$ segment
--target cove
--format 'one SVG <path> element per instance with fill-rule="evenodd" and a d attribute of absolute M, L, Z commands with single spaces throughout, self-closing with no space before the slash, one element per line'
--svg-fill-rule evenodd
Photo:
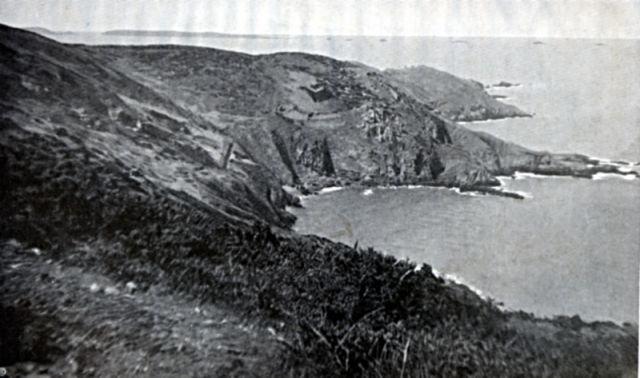
<path fill-rule="evenodd" d="M 424 187 L 400 188 L 343 189 L 303 198 L 303 209 L 290 209 L 298 218 L 295 229 L 302 234 L 316 234 L 350 245 L 371 246 L 378 250 L 419 263 L 426 263 L 442 274 L 453 276 L 499 302 L 503 302 L 506 309 L 529 311 L 539 316 L 570 315 L 577 314 L 587 320 L 636 321 L 638 305 L 638 277 L 640 234 L 640 180 L 625 180 L 616 176 L 595 180 L 555 177 L 525 177 L 502 179 L 506 190 L 522 192 L 528 197 L 521 200 L 469 193 L 461 194 L 449 189 Z"/>

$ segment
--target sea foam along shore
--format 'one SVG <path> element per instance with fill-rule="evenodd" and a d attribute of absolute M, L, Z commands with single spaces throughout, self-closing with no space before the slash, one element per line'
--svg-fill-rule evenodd
<path fill-rule="evenodd" d="M 638 174 L 635 172 L 631 172 L 630 170 L 630 172 L 626 174 L 622 174 L 598 173 L 594 174 L 592 178 L 594 180 L 616 179 L 630 180 L 634 180 L 638 179 Z"/>

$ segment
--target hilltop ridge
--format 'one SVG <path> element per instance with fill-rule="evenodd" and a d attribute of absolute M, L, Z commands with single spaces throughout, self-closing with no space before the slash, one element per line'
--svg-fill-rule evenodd
<path fill-rule="evenodd" d="M 390 77 L 397 80 L 397 84 L 422 102 L 429 104 L 446 118 L 455 121 L 472 121 L 489 120 L 516 117 L 532 117 L 532 115 L 521 110 L 514 106 L 503 103 L 487 93 L 483 84 L 473 80 L 458 78 L 448 73 L 425 66 L 418 66 L 402 69 L 384 70 Z"/>
<path fill-rule="evenodd" d="M 188 109 L 221 128 L 241 144 L 285 184 L 301 186 L 313 191 L 325 186 L 342 185 L 398 185 L 415 184 L 453 186 L 467 188 L 499 185 L 494 176 L 512 174 L 516 171 L 570 175 L 588 177 L 598 172 L 616 173 L 618 169 L 578 155 L 559 156 L 545 152 L 536 152 L 474 132 L 454 123 L 451 119 L 483 119 L 529 115 L 512 106 L 499 103 L 482 89 L 482 85 L 424 67 L 402 71 L 381 71 L 358 63 L 337 61 L 326 57 L 297 53 L 281 53 L 255 56 L 210 49 L 172 46 L 126 47 L 109 46 L 85 48 L 99 54 L 105 63 L 167 98 L 182 109 Z M 416 80 L 416 73 L 432 72 Z"/>

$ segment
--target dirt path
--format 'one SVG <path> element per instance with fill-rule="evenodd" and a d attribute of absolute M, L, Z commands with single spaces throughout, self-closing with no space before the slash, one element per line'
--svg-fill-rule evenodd
<path fill-rule="evenodd" d="M 240 319 L 229 310 L 166 294 L 162 287 L 154 287 L 143 293 L 129 285 L 115 283 L 106 277 L 94 274 L 78 267 L 64 267 L 49 259 L 48 252 L 23 246 L 13 240 L 0 243 L 0 323 L 0 346 L 1 364 L 11 364 L 17 360 L 34 362 L 6 366 L 10 377 L 22 376 L 107 377 L 113 376 L 160 377 L 269 375 L 281 347 L 266 327 L 254 327 L 250 319 Z"/>

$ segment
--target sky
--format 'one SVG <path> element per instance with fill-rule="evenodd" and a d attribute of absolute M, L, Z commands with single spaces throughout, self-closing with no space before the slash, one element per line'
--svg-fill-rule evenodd
<path fill-rule="evenodd" d="M 640 38 L 640 0 L 208 0 L 0 0 L 0 23 L 18 27 L 42 27 L 55 31 L 85 31 L 98 32 L 120 29 L 151 30 L 167 30 L 201 32 L 205 31 L 238 34 L 407 36 L 472 36 L 590 38 Z"/>

